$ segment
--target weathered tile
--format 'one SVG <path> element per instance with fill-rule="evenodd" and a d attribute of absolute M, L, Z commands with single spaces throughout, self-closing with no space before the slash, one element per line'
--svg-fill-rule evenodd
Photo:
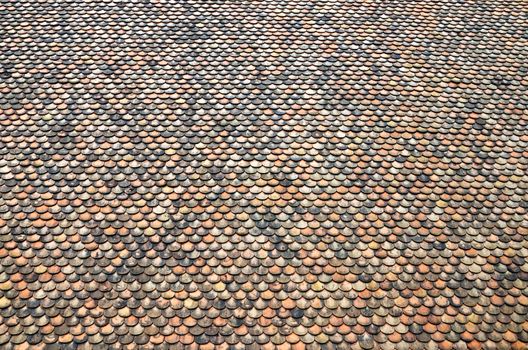
<path fill-rule="evenodd" d="M 75 0 L 67 2 L 21 1 L 0 4 L 2 18 L 0 64 L 0 349 L 522 349 L 528 348 L 528 204 L 528 5 L 522 2 L 492 1 L 385 2 L 363 1 L 178 1 L 174 0 L 90 1 Z"/>

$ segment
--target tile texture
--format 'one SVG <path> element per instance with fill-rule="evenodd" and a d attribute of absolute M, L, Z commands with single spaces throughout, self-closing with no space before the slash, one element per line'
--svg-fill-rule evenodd
<path fill-rule="evenodd" d="M 157 0 L 92 1 L 2 0 L 0 8 L 0 349 L 265 349 L 488 350 L 528 349 L 528 1 L 338 1 L 191 1 Z"/>

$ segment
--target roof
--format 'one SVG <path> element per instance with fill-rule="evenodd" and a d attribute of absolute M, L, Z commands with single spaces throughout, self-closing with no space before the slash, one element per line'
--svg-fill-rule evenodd
<path fill-rule="evenodd" d="M 111 1 L 23 1 L 2 1 L 0 39 L 0 349 L 353 349 L 400 350 L 527 349 L 528 345 L 528 5 L 527 1 L 292 1 L 177 1 L 173 0 Z"/>

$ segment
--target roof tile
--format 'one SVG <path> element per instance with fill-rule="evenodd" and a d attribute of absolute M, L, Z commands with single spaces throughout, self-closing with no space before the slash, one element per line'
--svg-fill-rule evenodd
<path fill-rule="evenodd" d="M 417 2 L 329 1 L 232 1 L 210 2 L 163 0 L 37 2 L 24 0 L 2 4 L 3 29 L 0 74 L 0 348 L 161 349 L 523 349 L 528 348 L 528 268 L 525 262 L 528 230 L 528 64 L 526 3 L 497 0 Z"/>

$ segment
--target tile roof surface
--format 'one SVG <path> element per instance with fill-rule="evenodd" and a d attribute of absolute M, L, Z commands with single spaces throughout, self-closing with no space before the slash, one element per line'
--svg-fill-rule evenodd
<path fill-rule="evenodd" d="M 3 1 L 0 7 L 0 349 L 417 349 L 528 349 L 528 1 L 176 1 L 172 0 L 112 1 Z"/>

